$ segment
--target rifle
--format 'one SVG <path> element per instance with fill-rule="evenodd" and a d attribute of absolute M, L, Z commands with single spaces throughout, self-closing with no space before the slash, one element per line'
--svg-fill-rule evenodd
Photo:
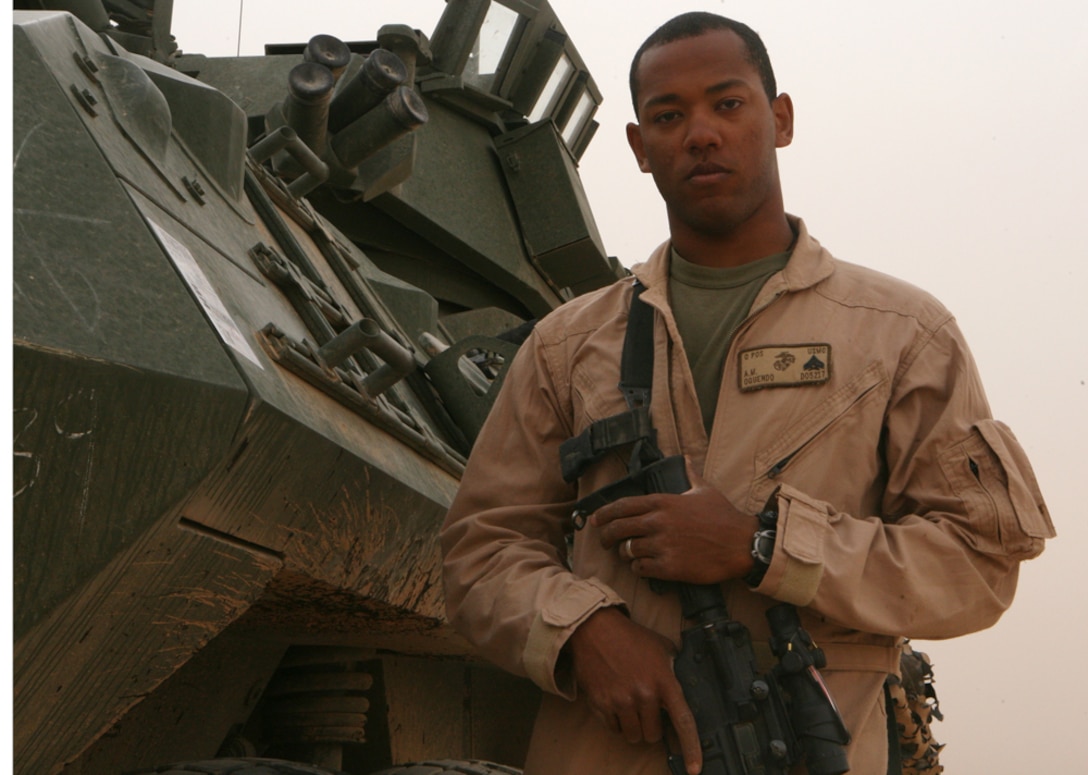
<path fill-rule="evenodd" d="M 770 645 L 779 663 L 767 673 L 759 674 L 748 628 L 729 617 L 720 586 L 650 580 L 654 590 L 662 594 L 672 587 L 680 596 L 683 617 L 692 623 L 681 634 L 681 646 L 673 668 L 696 722 L 703 751 L 703 775 L 785 775 L 792 765 L 804 759 L 810 775 L 840 775 L 849 769 L 844 748 L 850 737 L 818 671 L 827 661 L 800 623 L 794 606 L 780 603 L 766 612 L 772 633 Z M 618 498 L 659 492 L 680 493 L 690 489 L 683 456 L 671 456 L 637 467 L 631 474 L 579 500 L 575 507 L 575 525 L 582 527 L 585 515 Z M 671 775 L 687 775 L 682 755 L 668 750 L 667 759 Z"/>

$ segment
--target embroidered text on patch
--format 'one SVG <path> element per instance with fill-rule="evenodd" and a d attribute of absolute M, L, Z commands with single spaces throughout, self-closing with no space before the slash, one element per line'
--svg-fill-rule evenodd
<path fill-rule="evenodd" d="M 774 345 L 744 350 L 739 355 L 739 386 L 742 391 L 752 391 L 767 388 L 824 384 L 830 378 L 831 346 L 826 343 L 795 345 Z"/>

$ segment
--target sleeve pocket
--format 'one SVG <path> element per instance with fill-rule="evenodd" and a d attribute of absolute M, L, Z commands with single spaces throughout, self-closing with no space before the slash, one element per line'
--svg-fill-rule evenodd
<path fill-rule="evenodd" d="M 969 517 L 981 541 L 980 549 L 1022 558 L 1034 557 L 1042 551 L 1044 539 L 1055 537 L 1055 531 L 1035 476 L 1025 453 L 1007 426 L 997 421 L 987 420 L 977 424 L 968 438 L 942 455 L 941 464 L 953 488 L 967 508 Z"/>
<path fill-rule="evenodd" d="M 567 628 L 579 623 L 603 606 L 621 604 L 624 602 L 616 594 L 599 586 L 591 579 L 585 579 L 569 588 L 563 595 L 547 603 L 541 611 L 541 619 L 548 625 L 559 628 Z"/>

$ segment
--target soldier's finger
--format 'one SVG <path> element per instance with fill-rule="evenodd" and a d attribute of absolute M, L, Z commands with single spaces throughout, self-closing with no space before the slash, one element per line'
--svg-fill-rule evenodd
<path fill-rule="evenodd" d="M 677 737 L 685 763 L 686 770 L 691 775 L 698 775 L 702 770 L 703 759 L 699 736 L 694 717 L 683 695 L 679 683 L 674 681 L 666 690 L 663 697 L 665 708 Z"/>
<path fill-rule="evenodd" d="M 642 732 L 644 740 L 649 743 L 656 743 L 662 739 L 664 732 L 663 719 L 660 704 L 657 698 L 647 701 L 640 706 L 639 711 L 642 727 Z"/>
<path fill-rule="evenodd" d="M 643 741 L 643 732 L 642 725 L 636 710 L 632 707 L 617 712 L 617 718 L 620 728 L 620 730 L 624 737 L 629 743 L 636 744 Z"/>
<path fill-rule="evenodd" d="M 593 715 L 597 717 L 604 726 L 613 732 L 619 734 L 621 731 L 617 717 L 612 713 L 603 711 L 594 704 L 590 703 L 590 707 Z"/>
<path fill-rule="evenodd" d="M 645 536 L 650 529 L 641 517 L 631 516 L 614 520 L 600 527 L 599 534 L 601 543 L 604 548 L 609 549 L 627 539 Z"/>
<path fill-rule="evenodd" d="M 647 501 L 650 496 L 627 496 L 606 504 L 595 511 L 590 518 L 591 525 L 602 527 L 617 520 L 621 520 L 643 514 L 652 508 L 652 504 Z"/>

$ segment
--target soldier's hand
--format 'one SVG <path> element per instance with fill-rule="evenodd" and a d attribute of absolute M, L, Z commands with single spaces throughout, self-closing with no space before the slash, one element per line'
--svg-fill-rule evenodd
<path fill-rule="evenodd" d="M 603 548 L 616 550 L 622 559 L 630 563 L 634 572 L 643 577 L 699 584 L 717 583 L 746 575 L 752 568 L 751 548 L 754 534 L 758 528 L 758 519 L 735 508 L 722 493 L 693 472 L 689 464 L 688 471 L 691 489 L 681 494 L 654 494 L 622 498 L 599 508 L 588 521 L 598 529 Z"/>
<path fill-rule="evenodd" d="M 633 744 L 642 742 L 657 743 L 665 733 L 662 710 L 667 713 L 679 741 L 688 774 L 697 775 L 702 770 L 702 754 L 695 722 L 672 668 L 675 647 L 667 638 L 633 622 L 617 608 L 604 608 L 595 613 L 575 630 L 568 641 L 576 683 L 596 715 L 611 729 Z"/>

